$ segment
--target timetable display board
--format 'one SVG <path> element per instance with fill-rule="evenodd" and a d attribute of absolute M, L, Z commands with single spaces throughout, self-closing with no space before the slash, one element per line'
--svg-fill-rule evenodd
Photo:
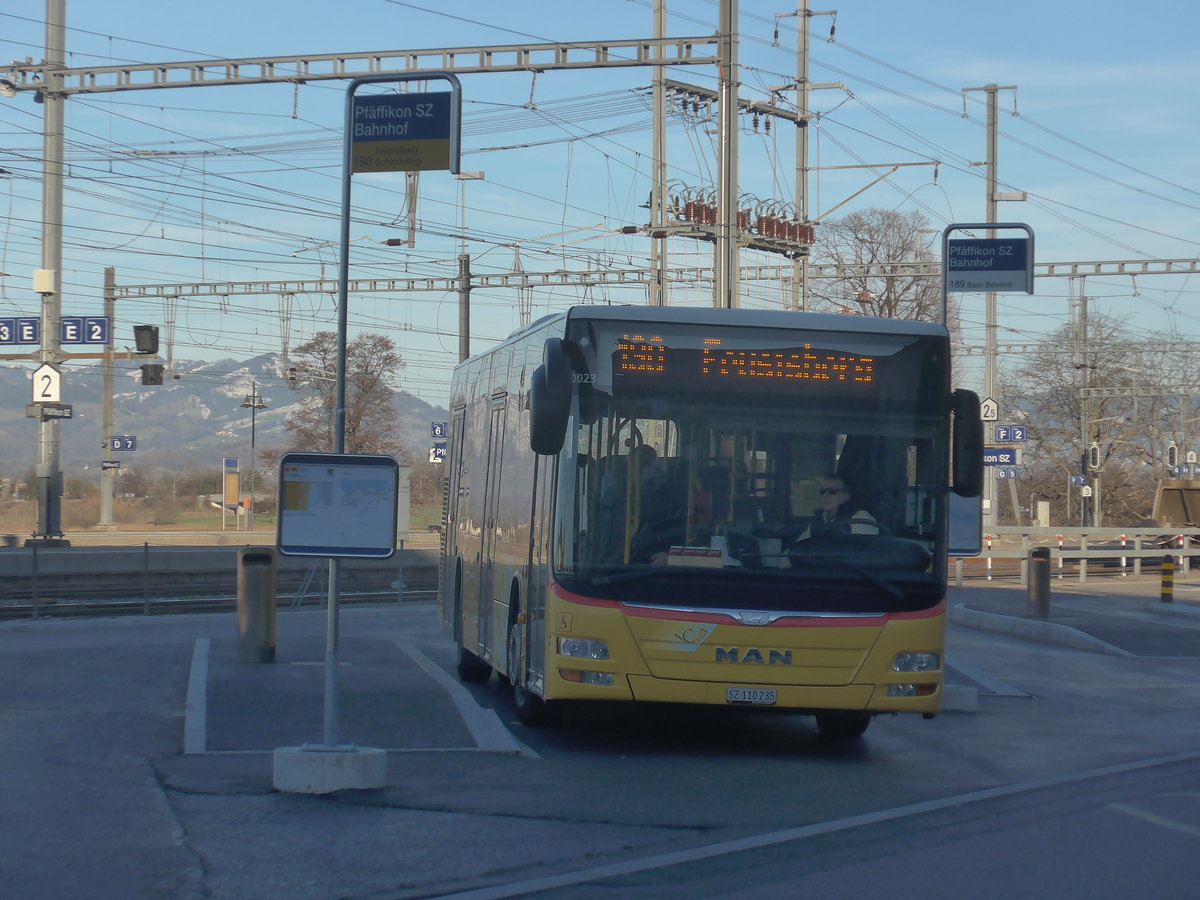
<path fill-rule="evenodd" d="M 394 553 L 397 539 L 398 465 L 394 457 L 368 454 L 287 453 L 280 459 L 279 508 L 276 545 L 279 552 L 285 555 L 360 558 L 387 558 Z"/>

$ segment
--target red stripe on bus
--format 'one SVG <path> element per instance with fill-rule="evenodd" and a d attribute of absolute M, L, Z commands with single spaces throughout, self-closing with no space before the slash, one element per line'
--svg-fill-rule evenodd
<path fill-rule="evenodd" d="M 570 592 L 556 582 L 551 585 L 555 594 L 565 601 L 579 605 L 615 609 L 633 617 L 740 625 L 748 624 L 728 614 L 691 610 L 673 610 L 632 606 L 621 601 L 590 597 Z M 864 627 L 894 620 L 917 620 L 933 618 L 946 614 L 946 602 L 945 597 L 929 609 L 872 615 L 835 617 L 817 615 L 807 616 L 789 613 L 770 623 L 767 627 Z"/>

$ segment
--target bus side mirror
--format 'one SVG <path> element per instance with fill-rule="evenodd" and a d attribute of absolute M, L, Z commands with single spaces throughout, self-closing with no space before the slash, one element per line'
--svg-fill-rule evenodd
<path fill-rule="evenodd" d="M 982 494 L 984 473 L 983 464 L 983 428 L 978 395 L 972 391 L 960 389 L 953 392 L 953 436 L 952 479 L 955 493 L 963 497 L 978 497 Z"/>
<path fill-rule="evenodd" d="M 555 455 L 562 449 L 570 409 L 571 391 L 571 366 L 562 339 L 547 339 L 544 350 L 544 362 L 533 373 L 530 386 L 530 446 L 536 454 Z"/>
<path fill-rule="evenodd" d="M 949 520 L 947 554 L 952 557 L 970 557 L 979 556 L 982 551 L 982 499 L 978 497 L 963 497 L 952 491 L 948 498 Z"/>

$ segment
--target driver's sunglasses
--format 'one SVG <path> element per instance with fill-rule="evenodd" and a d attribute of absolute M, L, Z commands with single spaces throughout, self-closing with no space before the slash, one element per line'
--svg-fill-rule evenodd
<path fill-rule="evenodd" d="M 845 492 L 845 489 L 841 488 L 822 488 L 818 491 L 820 495 L 835 495 L 840 494 Z"/>

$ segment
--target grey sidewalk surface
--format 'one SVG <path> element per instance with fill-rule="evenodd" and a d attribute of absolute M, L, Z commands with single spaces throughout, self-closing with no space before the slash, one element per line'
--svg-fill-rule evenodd
<path fill-rule="evenodd" d="M 1165 658 L 1187 658 L 1200 656 L 1200 582 L 1177 582 L 1171 603 L 1161 600 L 1161 581 L 1157 576 L 1123 577 L 1115 575 L 1090 579 L 1087 583 L 1051 579 L 1049 615 L 1039 616 L 1026 588 L 995 583 L 951 588 L 949 594 L 950 620 L 956 624 L 1080 650 L 1122 656 Z"/>

